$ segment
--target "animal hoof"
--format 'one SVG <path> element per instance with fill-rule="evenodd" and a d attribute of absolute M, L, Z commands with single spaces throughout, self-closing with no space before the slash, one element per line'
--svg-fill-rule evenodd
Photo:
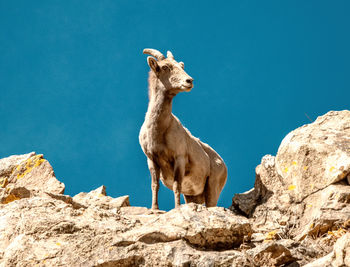
<path fill-rule="evenodd" d="M 150 209 L 148 213 L 149 214 L 162 214 L 167 213 L 165 211 L 157 209 Z"/>

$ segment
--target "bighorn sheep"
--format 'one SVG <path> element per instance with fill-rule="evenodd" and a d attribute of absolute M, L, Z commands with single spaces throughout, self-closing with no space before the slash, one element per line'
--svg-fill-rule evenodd
<path fill-rule="evenodd" d="M 220 194 L 226 182 L 227 176 L 227 169 L 225 164 L 221 157 L 208 145 L 196 138 L 182 125 L 177 117 L 172 114 L 172 101 L 175 95 L 180 92 L 190 92 L 193 86 L 193 80 L 184 70 L 184 63 L 175 61 L 174 57 L 170 51 L 167 52 L 167 58 L 160 52 L 154 49 L 144 49 L 142 53 L 154 56 L 146 58 L 150 68 L 149 77 L 149 104 L 145 119 L 140 131 L 139 137 L 139 141 L 143 151 L 146 154 L 148 166 L 152 177 L 152 209 L 159 209 L 158 202 L 159 179 L 161 179 L 164 185 L 174 191 L 175 203 L 175 207 L 179 207 L 180 203 L 180 192 L 184 195 L 185 203 L 192 202 L 200 204 L 205 203 L 207 207 L 216 206 Z"/>

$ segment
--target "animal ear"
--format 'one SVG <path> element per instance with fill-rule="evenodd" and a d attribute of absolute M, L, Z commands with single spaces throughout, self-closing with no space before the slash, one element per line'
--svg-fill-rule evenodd
<path fill-rule="evenodd" d="M 175 59 L 174 58 L 174 57 L 172 53 L 170 52 L 172 51 L 167 51 L 167 58 Z"/>
<path fill-rule="evenodd" d="M 159 73 L 160 69 L 160 68 L 156 60 L 152 57 L 147 57 L 147 61 L 149 66 L 156 74 Z"/>
<path fill-rule="evenodd" d="M 179 62 L 180 66 L 184 69 L 184 63 L 183 62 Z"/>

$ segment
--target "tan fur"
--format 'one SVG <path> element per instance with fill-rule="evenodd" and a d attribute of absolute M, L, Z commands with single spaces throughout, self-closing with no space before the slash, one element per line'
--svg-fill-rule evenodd
<path fill-rule="evenodd" d="M 161 179 L 164 185 L 174 191 L 175 203 L 175 207 L 180 206 L 180 193 L 184 194 L 185 202 L 194 202 L 200 204 L 205 203 L 207 207 L 216 206 L 220 194 L 226 182 L 227 176 L 227 169 L 225 164 L 221 157 L 208 145 L 202 142 L 191 134 L 180 122 L 178 118 L 172 114 L 172 102 L 173 98 L 177 93 L 191 90 L 193 86 L 193 79 L 184 71 L 182 62 L 176 62 L 169 51 L 166 59 L 158 50 L 146 49 L 143 52 L 155 56 L 158 60 L 148 56 L 147 60 L 151 70 L 149 74 L 149 104 L 145 119 L 140 131 L 139 140 L 142 148 L 147 157 L 148 166 L 152 177 L 152 209 L 158 209 L 158 201 L 159 179 Z"/>

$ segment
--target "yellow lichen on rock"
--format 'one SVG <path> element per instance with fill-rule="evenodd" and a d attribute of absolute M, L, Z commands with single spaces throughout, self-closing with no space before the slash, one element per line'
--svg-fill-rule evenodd
<path fill-rule="evenodd" d="M 7 186 L 8 182 L 8 181 L 7 177 L 3 178 L 0 178 L 0 187 L 5 188 Z"/>
<path fill-rule="evenodd" d="M 45 160 L 42 158 L 38 160 L 37 160 L 35 164 L 34 163 L 34 167 L 37 167 L 41 165 Z"/>
<path fill-rule="evenodd" d="M 329 230 L 327 234 L 336 238 L 337 239 L 344 235 L 347 231 L 345 229 L 341 228 L 337 229 L 339 230 L 330 231 Z"/>
<path fill-rule="evenodd" d="M 16 169 L 20 172 L 17 175 L 17 179 L 21 179 L 22 178 L 33 170 L 33 168 L 40 166 L 45 160 L 44 158 L 43 160 L 43 156 L 41 153 L 40 155 L 36 155 L 26 160 L 24 166 L 24 163 L 20 164 Z M 24 171 L 20 171 L 24 169 Z"/>
<path fill-rule="evenodd" d="M 20 198 L 13 194 L 9 194 L 6 198 L 2 200 L 2 204 L 7 204 L 16 200 L 19 200 Z"/>
<path fill-rule="evenodd" d="M 288 188 L 289 191 L 291 191 L 295 189 L 296 187 L 296 185 L 289 185 Z"/>
<path fill-rule="evenodd" d="M 273 241 L 271 240 L 276 240 L 280 239 L 278 234 L 277 231 L 278 230 L 275 230 L 271 231 L 267 233 L 265 238 L 264 240 L 265 244 L 267 242 Z"/>

